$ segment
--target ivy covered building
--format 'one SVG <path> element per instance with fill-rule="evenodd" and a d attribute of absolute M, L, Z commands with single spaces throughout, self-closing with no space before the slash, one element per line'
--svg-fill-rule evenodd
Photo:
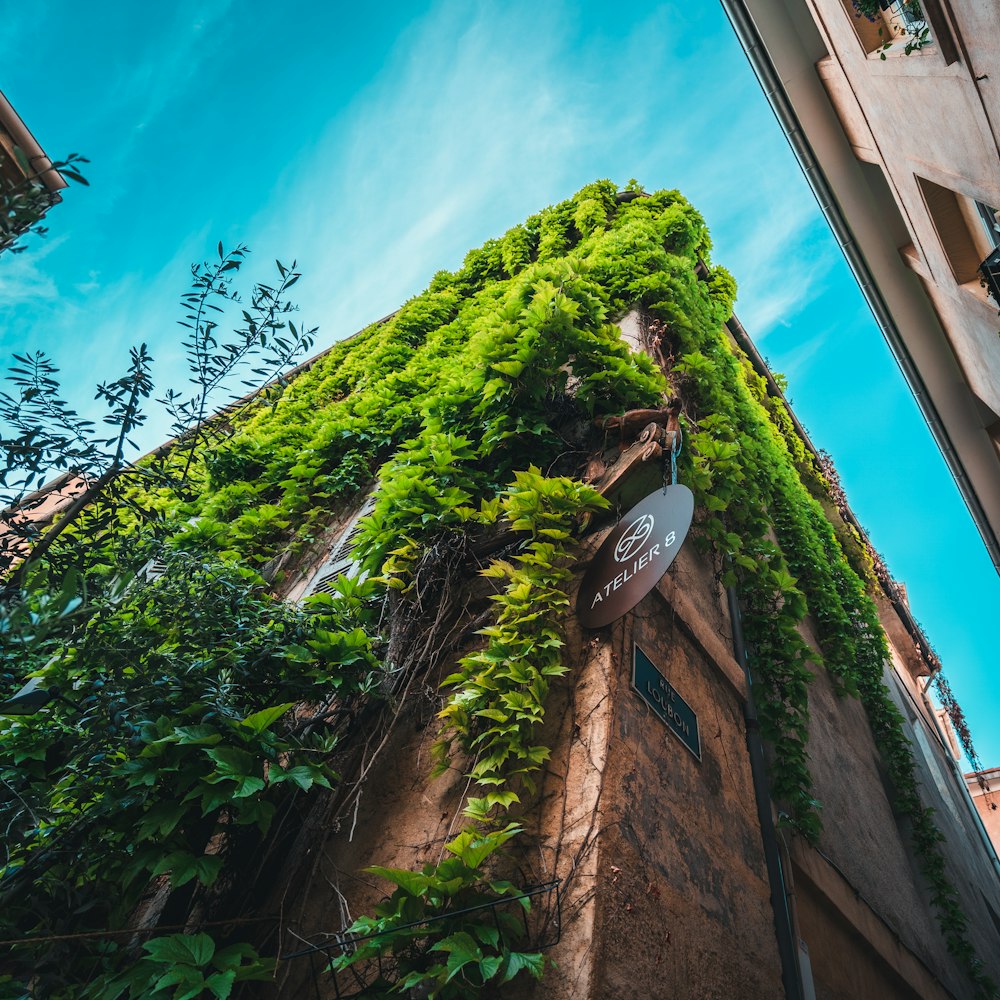
<path fill-rule="evenodd" d="M 258 404 L 220 417 L 209 448 L 184 453 L 184 439 L 146 465 L 185 463 L 182 492 L 136 476 L 114 513 L 73 524 L 46 553 L 48 576 L 25 579 L 21 606 L 52 625 L 43 637 L 10 627 L 44 679 L 73 697 L 3 726 L 6 821 L 15 833 L 0 884 L 2 936 L 22 940 L 0 967 L 12 996 L 356 996 L 972 998 L 996 995 L 1000 868 L 927 695 L 933 658 L 899 591 L 855 524 L 831 466 L 815 453 L 732 311 L 735 282 L 712 258 L 705 222 L 677 191 L 642 192 L 598 182 L 476 250 L 391 316 L 321 354 Z M 611 623 L 587 628 L 575 611 L 582 578 L 608 536 L 624 561 L 638 535 L 615 534 L 618 518 L 665 485 L 694 494 L 691 530 L 677 524 L 671 568 Z M 90 581 L 84 610 L 53 583 L 76 570 Z"/>

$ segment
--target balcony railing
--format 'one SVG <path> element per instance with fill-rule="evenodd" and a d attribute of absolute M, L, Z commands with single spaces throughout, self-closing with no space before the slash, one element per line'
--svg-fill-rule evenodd
<path fill-rule="evenodd" d="M 1000 246 L 997 246 L 983 262 L 979 269 L 982 284 L 999 307 L 1000 305 Z"/>

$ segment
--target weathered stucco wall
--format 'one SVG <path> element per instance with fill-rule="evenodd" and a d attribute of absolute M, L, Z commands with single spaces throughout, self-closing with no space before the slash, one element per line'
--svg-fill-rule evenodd
<path fill-rule="evenodd" d="M 511 997 L 712 997 L 725 995 L 735 975 L 745 996 L 764 1000 L 780 993 L 780 976 L 742 726 L 741 679 L 731 658 L 720 670 L 701 643 L 712 646 L 724 661 L 728 657 L 721 604 L 689 601 L 686 620 L 661 594 L 682 589 L 686 599 L 714 584 L 710 569 L 689 549 L 655 592 L 622 622 L 590 634 L 570 624 L 566 660 L 573 670 L 551 689 L 543 736 L 553 752 L 526 823 L 535 845 L 517 861 L 517 875 L 524 884 L 562 878 L 562 941 L 550 953 L 556 963 L 537 987 L 528 979 L 505 991 Z M 443 844 L 460 829 L 460 809 L 468 789 L 460 765 L 433 779 L 431 749 L 437 734 L 433 700 L 418 691 L 408 698 L 401 721 L 373 767 L 356 809 L 350 801 L 335 824 L 310 828 L 309 862 L 284 900 L 289 928 L 306 939 L 343 928 L 350 918 L 369 910 L 391 888 L 361 871 L 370 863 L 411 869 L 440 858 Z M 631 688 L 631 642 L 637 640 L 697 713 L 702 729 L 702 759 L 698 762 Z M 309 962 L 297 960 L 283 970 L 281 995 L 294 996 L 313 988 Z M 334 996 L 331 984 L 320 984 L 321 996 Z"/>
<path fill-rule="evenodd" d="M 956 238 L 976 244 L 972 269 L 990 252 L 978 218 L 961 218 L 956 211 L 932 213 L 927 193 L 928 182 L 962 197 L 994 206 L 1000 203 L 1000 166 L 979 87 L 964 64 L 946 65 L 939 44 L 907 56 L 892 50 L 883 61 L 876 52 L 867 54 L 856 33 L 856 20 L 839 0 L 826 0 L 815 4 L 816 15 L 833 54 L 819 61 L 816 69 L 858 158 L 874 166 L 886 176 L 883 198 L 896 200 L 909 235 L 897 245 L 912 244 L 902 258 L 922 279 L 965 376 L 976 395 L 996 413 L 1000 413 L 997 373 L 1000 369 L 1000 344 L 997 340 L 996 307 L 972 272 L 957 275 L 948 249 Z"/>
<path fill-rule="evenodd" d="M 743 676 L 732 655 L 731 628 L 715 568 L 690 539 L 668 574 L 631 614 L 593 633 L 567 621 L 566 676 L 552 686 L 542 740 L 553 749 L 535 798 L 526 798 L 523 817 L 528 833 L 505 874 L 524 885 L 562 878 L 562 940 L 547 953 L 555 962 L 539 985 L 523 977 L 502 992 L 513 998 L 655 998 L 780 997 L 783 993 L 767 880 L 745 740 Z M 818 1000 L 970 997 L 969 987 L 948 954 L 908 843 L 906 825 L 893 812 L 885 775 L 860 701 L 838 693 L 819 668 L 809 693 L 812 727 L 809 749 L 816 795 L 823 803 L 824 830 L 815 849 L 778 824 L 799 935 L 806 944 Z M 380 750 L 376 739 L 344 768 L 368 767 L 359 798 L 342 792 L 314 811 L 299 837 L 294 870 L 279 884 L 287 953 L 301 939 L 339 931 L 388 893 L 389 885 L 361 871 L 370 863 L 411 869 L 440 859 L 443 845 L 461 826 L 461 807 L 469 790 L 463 761 L 433 778 L 431 748 L 438 733 L 436 678 L 425 677 L 399 696 L 397 724 Z M 933 734 L 930 712 L 920 712 L 901 626 L 887 603 L 882 609 L 897 645 L 887 679 L 903 714 L 927 731 L 913 738 L 921 781 L 947 838 L 950 873 L 971 920 L 970 934 L 983 958 L 996 965 L 995 926 L 988 907 L 1000 912 L 999 884 L 942 742 Z M 702 759 L 697 759 L 651 710 L 631 685 L 632 645 L 637 642 L 698 717 Z M 335 996 L 330 979 L 313 981 L 309 963 L 298 959 L 280 970 L 281 996 Z M 589 538 L 579 569 L 604 535 L 604 530 Z"/>
<path fill-rule="evenodd" d="M 941 422 L 944 449 L 997 563 L 996 535 L 1000 532 L 1000 463 L 998 459 L 1000 360 L 996 307 L 985 300 L 974 274 L 957 282 L 918 177 L 951 191 L 968 209 L 976 199 L 995 208 L 1000 194 L 1000 103 L 997 99 L 997 8 L 993 0 L 930 0 L 926 5 L 938 41 L 908 57 L 899 46 L 881 58 L 862 43 L 866 22 L 855 17 L 849 0 L 722 0 L 753 23 L 748 54 L 773 68 L 781 94 L 777 105 L 794 109 L 794 129 L 805 139 L 817 165 L 803 164 L 808 174 L 828 184 L 835 226 L 847 252 L 864 271 L 863 284 L 888 340 L 934 423 Z M 977 227 L 955 219 L 959 243 L 975 236 Z"/>
<path fill-rule="evenodd" d="M 741 697 L 699 646 L 689 625 L 655 592 L 623 623 L 612 628 L 618 650 L 614 687 L 615 713 L 608 776 L 616 794 L 607 807 L 601 854 L 603 882 L 598 900 L 598 996 L 708 998 L 728 995 L 736 982 L 741 996 L 765 998 L 781 995 L 780 975 L 759 832 L 744 740 Z M 695 757 L 630 687 L 632 641 L 637 642 L 699 718 L 701 761 Z"/>

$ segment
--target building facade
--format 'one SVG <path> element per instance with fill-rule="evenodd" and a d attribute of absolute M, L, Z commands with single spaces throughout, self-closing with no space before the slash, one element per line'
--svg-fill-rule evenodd
<path fill-rule="evenodd" d="M 25 610 L 45 697 L 34 721 L 0 721 L 0 806 L 12 835 L 0 879 L 0 925 L 14 946 L 0 958 L 0 986 L 16 998 L 154 996 L 169 987 L 260 997 L 670 998 L 986 1000 L 1000 981 L 1000 866 L 926 691 L 933 661 L 898 589 L 886 586 L 844 500 L 733 312 L 735 281 L 710 259 L 706 223 L 678 191 L 619 190 L 602 180 L 476 250 L 395 313 L 322 354 L 240 416 L 223 413 L 182 492 L 137 475 L 127 506 L 65 532 L 44 555 L 51 567 L 83 558 L 99 610 L 77 623 L 68 591 L 41 646 L 31 616 L 55 602 L 44 592 Z M 0 633 L 6 665 L 25 653 Z M 127 530 L 104 531 L 123 512 Z"/>
<path fill-rule="evenodd" d="M 0 91 L 0 196 L 4 210 L 0 215 L 0 251 L 13 243 L 19 235 L 41 218 L 51 206 L 61 200 L 59 193 L 67 184 L 5 96 Z"/>
<path fill-rule="evenodd" d="M 903 812 L 864 704 L 817 662 L 810 670 L 808 758 L 816 801 L 821 802 L 822 831 L 813 839 L 796 828 L 766 776 L 755 774 L 751 734 L 758 726 L 751 695 L 756 665 L 741 633 L 739 588 L 726 588 L 718 561 L 690 540 L 650 594 L 610 625 L 592 630 L 570 619 L 563 662 L 570 671 L 551 691 L 543 738 L 552 753 L 531 807 L 518 815 L 534 843 L 516 858 L 519 886 L 558 887 L 558 899 L 540 893 L 530 932 L 552 960 L 540 984 L 512 983 L 501 992 L 512 997 L 619 998 L 781 996 L 836 1000 L 986 997 L 990 987 L 971 982 L 934 915 L 931 886 L 913 844 L 914 824 Z M 386 884 L 364 874 L 371 864 L 414 871 L 438 857 L 459 826 L 469 787 L 465 759 L 429 781 L 427 767 L 438 738 L 434 700 L 407 704 L 364 793 L 354 799 L 349 823 L 335 797 L 304 831 L 298 851 L 310 859 L 281 878 L 283 899 L 296 899 L 287 927 L 287 962 L 278 970 L 281 995 L 376 996 L 362 985 L 379 981 L 372 963 L 360 962 L 338 978 L 316 969 L 339 954 L 343 939 L 330 935 L 330 911 L 355 915 L 385 905 Z M 888 648 L 882 679 L 912 751 L 920 800 L 934 812 L 944 847 L 944 867 L 968 915 L 967 937 L 986 975 L 997 976 L 995 940 L 1000 928 L 1000 863 L 958 769 L 953 731 L 927 694 L 931 672 L 925 639 L 909 613 L 903 590 L 880 591 L 877 610 Z M 648 426 L 632 445 L 626 438 L 601 452 L 593 481 L 622 513 L 660 484 L 664 474 L 655 431 Z M 374 509 L 371 498 L 345 513 L 316 552 L 289 578 L 288 595 L 295 600 L 330 588 L 338 573 L 358 574 L 350 553 L 360 518 Z M 616 321 L 631 350 L 664 359 L 663 325 L 641 308 Z M 737 318 L 726 322 L 726 342 L 761 381 L 762 393 L 784 407 L 785 399 Z M 574 568 L 572 594 L 612 526 L 589 533 Z M 826 509 L 838 532 L 859 539 L 848 507 Z M 800 634 L 821 661 L 821 628 L 807 617 Z M 812 447 L 798 422 L 794 426 L 807 451 Z M 778 751 L 764 749 L 772 768 Z M 466 651 L 476 638 L 465 630 Z"/>
<path fill-rule="evenodd" d="M 824 829 L 814 842 L 798 833 L 766 790 L 766 819 L 759 814 L 748 734 L 749 676 L 734 650 L 733 608 L 715 566 L 689 540 L 665 577 L 634 609 L 612 625 L 594 631 L 570 623 L 564 662 L 571 672 L 551 691 L 542 739 L 552 750 L 533 808 L 523 819 L 534 843 L 516 861 L 519 885 L 559 884 L 559 904 L 541 896 L 535 941 L 555 941 L 544 953 L 552 962 L 540 983 L 511 983 L 498 995 L 528 998 L 639 998 L 794 997 L 845 1000 L 984 998 L 950 953 L 930 902 L 929 887 L 912 843 L 913 825 L 894 805 L 895 793 L 863 706 L 820 667 L 811 676 L 809 758 Z M 427 764 L 438 736 L 432 703 L 410 703 L 348 820 L 333 802 L 304 829 L 301 848 L 309 861 L 280 881 L 289 907 L 286 946 L 292 959 L 279 968 L 280 995 L 367 996 L 356 979 L 318 974 L 331 950 L 331 915 L 370 912 L 385 898 L 387 886 L 364 872 L 373 863 L 414 871 L 438 857 L 458 826 L 469 787 L 460 764 L 428 781 Z M 1000 909 L 1000 865 L 957 771 L 948 735 L 926 693 L 928 666 L 917 650 L 912 621 L 883 596 L 878 605 L 891 650 L 883 678 L 912 746 L 922 800 L 933 809 L 946 846 L 946 868 L 969 915 L 969 937 L 994 977 Z M 643 689 L 647 682 L 636 673 L 636 658 L 646 658 L 695 717 L 699 740 L 684 739 Z M 763 829 L 770 822 L 779 862 L 780 900 L 772 897 Z M 626 480 L 638 494 L 655 489 L 661 470 L 643 463 Z M 573 577 L 576 584 L 610 528 L 591 535 Z M 784 968 L 778 919 L 787 919 L 795 949 Z M 297 594 L 326 577 L 325 561 L 292 586 Z M 820 646 L 814 625 L 806 624 L 803 635 L 812 648 Z M 328 550 L 343 559 L 339 541 L 349 518 Z"/>
<path fill-rule="evenodd" d="M 771 103 L 955 477 L 996 565 L 1000 566 L 1000 364 L 997 201 L 1000 197 L 1000 102 L 997 98 L 1000 62 L 995 5 L 987 0 L 927 0 L 878 4 L 848 0 L 722 0 Z"/>

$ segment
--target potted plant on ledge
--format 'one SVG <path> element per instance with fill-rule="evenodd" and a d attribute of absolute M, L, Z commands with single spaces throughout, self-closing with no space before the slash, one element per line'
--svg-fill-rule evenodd
<path fill-rule="evenodd" d="M 879 35 L 886 39 L 878 50 L 881 59 L 886 59 L 886 52 L 904 38 L 903 53 L 908 55 L 923 48 L 932 42 L 929 25 L 919 0 L 850 0 L 858 17 L 863 17 L 871 22 L 879 25 Z"/>

